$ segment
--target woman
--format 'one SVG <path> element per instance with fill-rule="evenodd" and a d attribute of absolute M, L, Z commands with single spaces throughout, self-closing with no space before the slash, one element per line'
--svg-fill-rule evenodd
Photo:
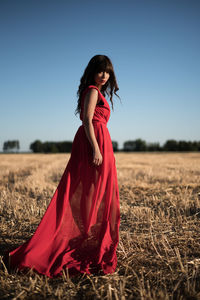
<path fill-rule="evenodd" d="M 110 134 L 106 126 L 110 115 L 110 107 L 106 99 L 105 94 L 109 96 L 113 107 L 112 97 L 118 88 L 112 64 L 109 58 L 103 55 L 96 55 L 90 61 L 81 79 L 78 91 L 79 97 L 76 112 L 80 114 L 82 124 L 78 129 L 73 141 L 71 155 L 57 188 L 45 213 L 33 236 L 23 244 L 9 253 L 9 264 L 11 269 L 21 270 L 31 268 L 41 274 L 51 277 L 61 276 L 63 271 L 67 269 L 70 275 L 85 273 L 89 274 L 100 273 L 107 274 L 115 271 L 117 262 L 116 249 L 119 239 L 120 212 L 119 207 L 119 195 L 115 162 Z"/>

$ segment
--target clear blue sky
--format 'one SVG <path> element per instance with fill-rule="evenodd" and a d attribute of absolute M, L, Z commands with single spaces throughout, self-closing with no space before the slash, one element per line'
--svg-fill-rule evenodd
<path fill-rule="evenodd" d="M 158 142 L 162 144 L 168 139 L 200 140 L 200 1 L 196 0 L 126 0 L 86 1 L 78 0 L 71 1 L 63 0 L 0 0 L 0 7 L 0 151 L 2 150 L 3 142 L 7 140 L 18 139 L 22 150 L 28 150 L 30 143 L 37 139 L 43 141 L 55 141 L 72 140 L 81 122 L 74 113 L 77 103 L 77 91 L 81 76 L 88 62 L 93 55 L 100 54 L 105 54 L 109 56 L 113 63 L 120 88 L 118 93 L 121 97 L 122 103 L 115 96 L 114 101 L 115 110 L 111 114 L 108 127 L 112 140 L 117 140 L 121 148 L 125 140 L 140 138 L 144 139 L 148 142 Z"/>

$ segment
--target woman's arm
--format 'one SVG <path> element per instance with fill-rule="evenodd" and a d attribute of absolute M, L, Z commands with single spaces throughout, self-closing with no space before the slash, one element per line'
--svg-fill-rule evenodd
<path fill-rule="evenodd" d="M 93 88 L 89 90 L 89 91 L 86 95 L 84 101 L 84 106 L 83 121 L 83 125 L 88 139 L 92 147 L 93 151 L 93 163 L 97 165 L 99 165 L 101 164 L 103 159 L 98 145 L 94 131 L 92 120 L 94 113 L 95 108 L 98 100 L 98 91 L 94 88 Z"/>

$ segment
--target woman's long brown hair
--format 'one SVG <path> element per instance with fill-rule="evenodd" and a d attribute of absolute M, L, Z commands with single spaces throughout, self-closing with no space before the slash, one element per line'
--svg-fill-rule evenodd
<path fill-rule="evenodd" d="M 84 71 L 83 75 L 80 80 L 80 84 L 77 92 L 78 100 L 77 107 L 75 111 L 75 114 L 80 113 L 81 107 L 81 98 L 82 94 L 86 87 L 90 85 L 95 85 L 95 81 L 94 80 L 95 74 L 102 72 L 106 72 L 110 74 L 109 80 L 107 81 L 105 85 L 102 86 L 101 92 L 105 98 L 106 94 L 107 94 L 110 99 L 112 106 L 112 110 L 113 108 L 113 102 L 112 100 L 113 96 L 113 92 L 119 99 L 120 97 L 115 93 L 119 90 L 116 78 L 111 60 L 106 56 L 104 55 L 94 55 L 96 56 L 92 57 Z"/>

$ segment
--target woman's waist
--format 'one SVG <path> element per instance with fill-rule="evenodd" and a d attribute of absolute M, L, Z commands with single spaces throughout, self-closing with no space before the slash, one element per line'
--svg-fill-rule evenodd
<path fill-rule="evenodd" d="M 92 123 L 95 124 L 101 123 L 107 125 L 107 121 L 104 119 L 92 119 Z M 83 122 L 82 120 L 82 124 L 83 126 Z"/>

